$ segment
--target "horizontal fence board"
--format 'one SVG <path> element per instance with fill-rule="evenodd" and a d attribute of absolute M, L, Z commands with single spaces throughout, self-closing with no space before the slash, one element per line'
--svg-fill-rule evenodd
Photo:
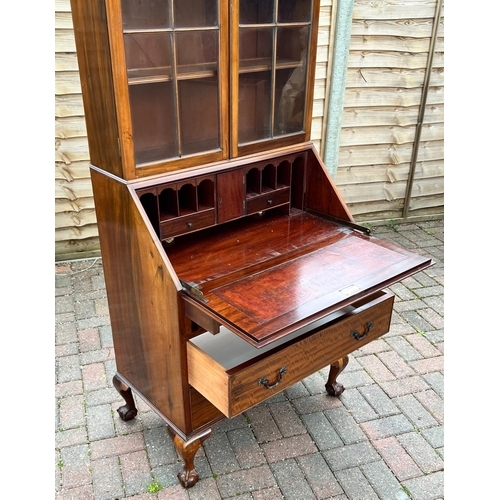
<path fill-rule="evenodd" d="M 428 53 L 403 52 L 391 51 L 372 51 L 368 49 L 361 51 L 355 51 L 351 50 L 349 56 L 349 66 L 352 68 L 377 68 L 378 71 L 380 68 L 403 69 L 416 70 L 421 69 L 425 69 L 427 65 Z M 433 58 L 433 68 L 444 68 L 444 53 L 436 53 Z"/>
<path fill-rule="evenodd" d="M 339 162 L 339 167 L 348 166 L 365 165 L 388 164 L 397 165 L 410 162 L 413 148 L 411 143 L 401 145 L 377 145 L 345 147 L 340 147 Z M 421 143 L 419 148 L 418 161 L 442 160 L 444 157 L 444 141 L 432 141 L 434 142 Z"/>
<path fill-rule="evenodd" d="M 79 68 L 78 67 L 78 63 L 76 53 L 55 53 L 55 64 L 56 78 L 57 76 L 57 72 L 63 72 L 74 71 L 78 72 Z"/>
<path fill-rule="evenodd" d="M 406 194 L 407 184 L 406 180 L 399 182 L 386 182 L 363 184 L 354 184 L 340 185 L 339 189 L 343 197 L 345 202 L 349 204 L 356 203 L 378 201 L 389 201 L 404 200 Z M 435 178 L 414 180 L 412 194 L 416 196 L 423 196 L 428 195 L 433 196 L 444 192 L 444 179 L 437 177 Z"/>
<path fill-rule="evenodd" d="M 57 29 L 55 32 L 55 53 L 62 52 L 76 52 L 76 48 L 73 30 L 67 29 Z"/>
<path fill-rule="evenodd" d="M 420 18 L 433 18 L 435 14 L 436 4 L 436 0 L 379 0 L 375 1 L 371 0 L 355 0 L 353 7 L 353 19 L 396 19 L 401 20 L 407 18 L 411 19 Z M 444 15 L 444 6 L 441 11 Z"/>
<path fill-rule="evenodd" d="M 348 205 L 351 213 L 358 223 L 368 223 L 371 221 L 384 220 L 389 223 L 391 220 L 401 218 L 404 203 L 403 199 L 396 202 L 375 202 L 352 205 Z M 408 217 L 430 217 L 434 218 L 444 214 L 444 197 L 442 196 L 421 198 L 416 200 L 410 200 L 416 204 L 408 211 Z"/>
<path fill-rule="evenodd" d="M 67 139 L 77 137 L 83 137 L 87 140 L 87 132 L 86 127 L 85 120 L 84 116 L 70 116 L 66 117 L 60 117 L 56 118 L 55 123 L 55 137 L 59 139 Z"/>
<path fill-rule="evenodd" d="M 400 144 L 413 143 L 416 136 L 416 126 L 409 126 L 405 127 L 395 126 L 382 126 L 378 127 L 343 127 L 341 132 L 340 141 L 340 146 L 352 146 L 384 144 Z M 437 123 L 435 124 L 423 124 L 421 130 L 421 141 L 427 141 L 444 140 L 444 123 Z"/>
<path fill-rule="evenodd" d="M 79 74 L 77 71 L 60 71 L 55 73 L 55 95 L 81 94 L 81 88 Z"/>
<path fill-rule="evenodd" d="M 64 199 L 59 198 L 55 200 L 55 213 L 58 214 L 65 212 L 71 212 L 78 213 L 83 210 L 94 210 L 95 208 L 94 198 L 91 196 L 85 197 L 74 200 Z"/>
<path fill-rule="evenodd" d="M 90 167 L 89 162 L 82 161 L 84 162 L 74 162 L 68 165 L 60 162 L 55 163 L 55 179 L 59 181 L 66 181 L 70 182 L 77 179 L 88 179 L 90 182 Z"/>
<path fill-rule="evenodd" d="M 82 210 L 78 212 L 69 211 L 65 212 L 56 213 L 55 222 L 56 228 L 61 229 L 73 227 L 78 227 L 80 228 L 84 226 L 97 224 L 95 210 Z"/>
<path fill-rule="evenodd" d="M 419 106 L 421 101 L 421 88 L 416 88 L 412 89 L 398 88 L 389 89 L 385 88 L 373 88 L 359 89 L 347 88 L 344 97 L 344 106 L 347 108 L 375 106 L 373 107 L 386 106 L 393 106 L 402 107 Z M 429 88 L 427 99 L 427 105 L 444 104 L 444 88 L 440 86 Z"/>
<path fill-rule="evenodd" d="M 87 179 L 74 179 L 73 181 L 59 180 L 55 180 L 55 199 L 66 199 L 72 201 L 88 197 L 92 197 L 93 195 L 91 184 Z"/>
<path fill-rule="evenodd" d="M 84 111 L 83 102 L 81 94 L 71 94 L 67 95 L 55 95 L 55 117 L 84 116 Z"/>
<path fill-rule="evenodd" d="M 348 68 L 346 76 L 346 88 L 352 88 L 375 87 L 381 88 L 385 87 L 402 88 L 422 88 L 425 76 L 425 69 L 409 70 L 393 68 Z M 444 82 L 444 71 L 438 68 L 434 68 L 431 72 L 430 83 L 431 86 L 442 86 Z"/>
<path fill-rule="evenodd" d="M 362 36 L 388 36 L 408 38 L 407 37 L 423 38 L 432 36 L 433 21 L 433 16 L 426 19 L 410 19 L 406 18 L 393 20 L 387 19 L 374 20 L 366 19 L 354 19 L 351 28 L 351 33 L 353 37 Z M 438 25 L 437 36 L 442 39 L 444 36 L 444 18 L 442 17 Z"/>
<path fill-rule="evenodd" d="M 79 227 L 74 226 L 70 227 L 64 227 L 55 229 L 55 242 L 75 239 L 82 239 L 93 238 L 98 236 L 97 224 L 90 224 L 85 226 Z"/>
<path fill-rule="evenodd" d="M 401 126 L 416 125 L 418 118 L 419 106 L 403 107 L 388 107 L 356 108 L 348 108 L 343 110 L 342 123 L 343 127 L 387 125 L 396 125 Z M 424 116 L 424 123 L 439 123 L 444 121 L 444 105 L 440 104 L 436 105 L 427 105 Z"/>
<path fill-rule="evenodd" d="M 430 47 L 431 25 L 428 33 L 420 38 L 383 35 L 373 36 L 374 35 L 352 36 L 350 40 L 350 51 L 403 52 L 407 52 L 421 55 L 423 53 L 428 54 Z M 437 38 L 435 48 L 435 58 L 437 54 L 444 52 L 444 38 Z M 407 29 L 405 33 L 409 33 Z"/>
<path fill-rule="evenodd" d="M 335 180 L 337 185 L 360 184 L 367 184 L 375 182 L 391 182 L 406 181 L 409 177 L 410 167 L 410 163 L 406 163 L 399 165 L 379 165 L 343 167 L 337 169 Z M 415 178 L 444 177 L 444 165 L 440 159 L 435 161 L 418 161 L 415 165 Z"/>
<path fill-rule="evenodd" d="M 55 161 L 69 164 L 75 161 L 89 160 L 90 158 L 87 138 L 77 137 L 67 139 L 56 139 L 55 156 Z"/>
<path fill-rule="evenodd" d="M 81 240 L 77 240 L 73 239 L 68 241 L 64 241 L 56 242 L 55 249 L 56 261 L 61 261 L 86 258 L 99 257 L 100 253 L 99 238 L 97 236 Z"/>
<path fill-rule="evenodd" d="M 73 24 L 71 12 L 57 12 L 56 10 L 55 15 L 55 29 L 73 29 Z"/>

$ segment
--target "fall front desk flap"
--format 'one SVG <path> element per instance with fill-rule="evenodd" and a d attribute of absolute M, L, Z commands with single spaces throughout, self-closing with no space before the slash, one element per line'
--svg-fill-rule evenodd
<path fill-rule="evenodd" d="M 287 217 L 280 215 L 251 218 L 217 227 L 200 237 L 196 233 L 180 238 L 166 248 L 167 254 L 185 290 L 186 314 L 214 334 L 218 332 L 218 325 L 223 325 L 256 347 L 261 347 L 328 316 L 342 308 L 432 265 L 432 260 L 344 225 L 301 211 L 296 211 Z"/>

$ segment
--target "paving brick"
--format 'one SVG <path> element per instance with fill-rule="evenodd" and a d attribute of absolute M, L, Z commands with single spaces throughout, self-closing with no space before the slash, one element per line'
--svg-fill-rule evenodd
<path fill-rule="evenodd" d="M 96 460 L 92 462 L 92 480 L 95 496 L 95 500 L 110 500 L 123 497 L 124 493 L 122 482 L 121 470 L 118 457 L 103 458 L 105 459 Z"/>
<path fill-rule="evenodd" d="M 412 394 L 393 399 L 393 401 L 401 410 L 408 419 L 420 430 L 438 425 L 438 423 L 434 418 L 431 413 L 427 411 L 417 399 Z"/>
<path fill-rule="evenodd" d="M 360 356 L 360 360 L 364 355 L 374 354 L 390 350 L 390 348 L 386 342 L 382 339 L 376 339 L 357 350 Z"/>
<path fill-rule="evenodd" d="M 444 356 L 436 356 L 438 357 L 428 358 L 424 359 L 410 362 L 410 365 L 416 373 L 422 374 L 426 374 L 432 372 L 444 371 Z"/>
<path fill-rule="evenodd" d="M 391 471 L 383 461 L 378 461 L 363 465 L 360 467 L 363 473 L 377 494 L 380 500 L 408 500 L 409 498 Z"/>
<path fill-rule="evenodd" d="M 56 318 L 55 331 L 55 341 L 56 345 L 64 344 L 78 341 L 76 324 L 73 317 L 71 317 L 65 321 L 58 321 L 58 318 Z"/>
<path fill-rule="evenodd" d="M 444 446 L 444 429 L 442 425 L 422 430 L 421 433 L 427 441 L 434 449 L 438 449 Z"/>
<path fill-rule="evenodd" d="M 344 493 L 331 470 L 321 454 L 315 452 L 314 454 L 297 457 L 296 460 L 304 474 L 309 485 L 315 495 L 315 498 L 320 499 L 329 498 Z"/>
<path fill-rule="evenodd" d="M 363 366 L 376 383 L 392 380 L 395 380 L 395 376 L 380 360 L 377 356 L 373 355 L 368 355 L 357 358 L 358 362 Z"/>
<path fill-rule="evenodd" d="M 115 434 L 115 429 L 110 405 L 101 405 L 99 406 L 91 406 L 87 407 L 87 425 L 89 440 L 94 441 L 101 439 L 112 438 Z"/>
<path fill-rule="evenodd" d="M 403 336 L 399 336 L 397 337 L 391 337 L 386 339 L 387 343 L 406 361 L 412 361 L 424 358 Z"/>
<path fill-rule="evenodd" d="M 85 411 L 83 394 L 82 395 L 74 396 L 60 399 L 58 402 L 59 410 L 59 430 L 65 430 L 78 427 L 85 424 Z"/>
<path fill-rule="evenodd" d="M 324 450 L 343 446 L 344 443 L 327 418 L 322 412 L 318 412 L 314 413 L 308 414 L 302 416 L 302 419 L 309 433 L 317 447 L 321 450 Z"/>
<path fill-rule="evenodd" d="M 367 401 L 364 398 L 358 389 L 351 389 L 344 392 L 340 397 L 341 401 L 356 421 L 361 422 L 377 418 L 377 414 Z"/>
<path fill-rule="evenodd" d="M 373 385 L 361 387 L 358 390 L 368 402 L 378 415 L 382 417 L 391 415 L 399 413 L 400 411 L 394 404 L 392 401 L 382 389 L 377 384 L 373 384 Z"/>
<path fill-rule="evenodd" d="M 62 472 L 62 489 L 79 487 L 84 485 L 91 484 L 90 463 L 89 452 L 89 448 L 87 444 L 82 444 L 61 449 L 61 459 L 63 464 L 61 472 Z"/>
<path fill-rule="evenodd" d="M 209 439 L 205 441 L 203 447 L 213 472 L 217 474 L 225 474 L 239 469 L 239 465 L 226 433 L 219 433 L 217 434 L 213 434 Z"/>
<path fill-rule="evenodd" d="M 380 458 L 378 454 L 371 444 L 367 442 L 352 444 L 322 452 L 325 459 L 334 472 L 337 478 L 339 477 L 336 472 L 340 470 L 355 467 L 371 462 L 379 460 Z"/>
<path fill-rule="evenodd" d="M 93 328 L 91 329 L 83 330 L 78 332 L 78 336 L 80 349 L 81 352 L 85 352 L 95 350 L 101 348 L 99 332 L 97 328 Z"/>
<path fill-rule="evenodd" d="M 409 311 L 403 311 L 399 314 L 417 331 L 427 332 L 434 329 L 433 325 L 428 322 L 420 315 L 418 311 L 411 310 Z"/>
<path fill-rule="evenodd" d="M 444 498 L 444 473 L 440 471 L 435 473 L 424 476 L 406 481 L 405 481 L 404 485 L 410 492 L 412 499 L 417 500 L 436 500 Z"/>
<path fill-rule="evenodd" d="M 294 436 L 267 443 L 261 445 L 264 451 L 266 458 L 269 463 L 275 462 L 315 452 L 317 451 L 317 447 L 308 434 L 302 434 L 304 435 Z"/>
<path fill-rule="evenodd" d="M 415 375 L 415 371 L 411 367 L 397 352 L 393 351 L 386 352 L 378 353 L 378 357 L 384 364 L 398 379 L 410 376 Z"/>
<path fill-rule="evenodd" d="M 442 458 L 437 454 L 432 446 L 419 434 L 415 432 L 411 432 L 398 436 L 398 440 L 425 474 L 442 470 L 444 466 Z"/>
<path fill-rule="evenodd" d="M 271 465 L 271 469 L 280 488 L 285 497 L 289 499 L 302 500 L 316 500 L 316 496 L 304 476 L 304 474 L 299 467 L 295 460 L 289 459 Z"/>
<path fill-rule="evenodd" d="M 93 488 L 91 484 L 80 487 L 70 488 L 57 492 L 55 496 L 55 500 L 94 500 L 94 492 Z"/>
<path fill-rule="evenodd" d="M 344 386 L 346 390 L 353 388 L 372 384 L 374 382 L 367 372 L 363 370 L 356 370 L 354 371 L 345 371 L 340 374 L 337 380 Z"/>
<path fill-rule="evenodd" d="M 380 439 L 386 437 L 401 434 L 413 430 L 413 425 L 405 416 L 400 414 L 400 415 L 389 416 L 360 424 L 361 427 L 370 440 Z"/>
<path fill-rule="evenodd" d="M 93 363 L 93 364 L 82 366 L 81 370 L 84 388 L 87 391 L 94 391 L 102 388 L 106 388 L 108 384 L 104 364 L 102 363 Z"/>
<path fill-rule="evenodd" d="M 267 406 L 261 405 L 251 409 L 245 413 L 248 417 L 250 421 L 250 424 L 258 442 L 260 443 L 275 440 L 281 438 L 282 436 Z"/>
<path fill-rule="evenodd" d="M 275 486 L 275 487 L 268 488 L 252 492 L 252 500 L 281 500 L 284 498 L 279 487 Z"/>
<path fill-rule="evenodd" d="M 105 457 L 122 455 L 140 450 L 144 450 L 145 448 L 144 438 L 142 434 L 137 432 L 126 436 L 120 436 L 108 439 L 97 441 L 90 444 L 91 455 L 93 460 Z"/>
<path fill-rule="evenodd" d="M 311 395 L 322 394 L 325 392 L 325 387 L 326 379 L 328 372 L 323 377 L 318 371 L 312 375 L 302 380 L 302 382 L 307 389 Z"/>
<path fill-rule="evenodd" d="M 147 492 L 148 485 L 152 482 L 151 470 L 147 458 L 145 450 L 141 450 L 134 452 L 125 454 L 120 456 L 120 461 L 124 485 L 127 496 L 134 495 Z"/>
<path fill-rule="evenodd" d="M 62 448 L 84 443 L 88 441 L 87 431 L 86 427 L 79 427 L 79 428 L 56 432 L 55 438 L 55 442 L 56 448 Z"/>
<path fill-rule="evenodd" d="M 333 397 L 329 395 L 326 391 L 322 394 L 316 395 L 293 400 L 293 405 L 295 409 L 299 415 L 341 407 L 342 405 L 341 401 L 337 397 Z"/>
<path fill-rule="evenodd" d="M 150 429 L 146 429 L 143 433 L 149 461 L 152 468 L 157 467 L 162 465 L 175 463 L 178 460 L 176 451 L 171 438 L 165 426 Z"/>
<path fill-rule="evenodd" d="M 425 358 L 440 356 L 441 352 L 423 335 L 417 334 L 409 335 L 405 337 L 407 341 L 421 353 Z"/>
<path fill-rule="evenodd" d="M 433 416 L 440 424 L 444 424 L 444 401 L 435 391 L 431 390 L 425 390 L 427 391 L 417 392 L 416 391 L 415 396 L 420 402 Z"/>
<path fill-rule="evenodd" d="M 405 480 L 420 476 L 422 473 L 418 466 L 412 458 L 399 442 L 396 437 L 393 436 L 373 441 L 374 446 L 399 481 L 405 481 Z"/>
<path fill-rule="evenodd" d="M 220 494 L 220 498 L 227 498 L 249 492 L 256 491 L 275 486 L 276 482 L 269 466 L 265 465 L 259 467 L 243 470 L 238 470 L 234 472 L 217 477 L 216 481 Z"/>
<path fill-rule="evenodd" d="M 378 496 L 362 472 L 358 467 L 337 471 L 336 476 L 349 498 L 361 500 L 379 500 Z"/>
<path fill-rule="evenodd" d="M 281 402 L 282 403 L 269 404 L 268 407 L 281 433 L 284 437 L 288 437 L 300 434 L 304 434 L 306 430 L 302 422 L 289 401 Z"/>
<path fill-rule="evenodd" d="M 359 443 L 368 439 L 354 419 L 347 411 L 344 407 L 334 409 L 325 411 L 324 413 L 330 421 L 345 444 Z"/>
<path fill-rule="evenodd" d="M 426 390 L 429 386 L 422 377 L 418 376 L 414 376 L 394 381 L 387 382 L 380 384 L 384 391 L 392 398 Z"/>
<path fill-rule="evenodd" d="M 237 460 L 241 468 L 249 468 L 258 466 L 267 463 L 263 452 L 250 428 L 240 428 L 228 432 L 227 436 L 234 452 Z"/>
<path fill-rule="evenodd" d="M 61 357 L 56 360 L 56 364 L 57 382 L 60 383 L 72 381 L 81 379 L 80 361 L 78 355 L 67 356 Z"/>

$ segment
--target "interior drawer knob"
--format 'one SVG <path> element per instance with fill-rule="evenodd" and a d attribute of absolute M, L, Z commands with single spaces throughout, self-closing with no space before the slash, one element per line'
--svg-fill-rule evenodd
<path fill-rule="evenodd" d="M 371 321 L 366 323 L 364 332 L 361 335 L 357 330 L 353 330 L 351 333 L 351 337 L 359 341 L 367 337 L 369 332 L 374 325 L 375 324 Z"/>
<path fill-rule="evenodd" d="M 259 379 L 258 384 L 259 385 L 263 385 L 268 389 L 272 389 L 278 386 L 287 370 L 286 366 L 284 366 L 279 370 L 278 374 L 278 378 L 276 382 L 274 384 L 270 385 L 269 381 L 267 378 L 263 377 Z"/>

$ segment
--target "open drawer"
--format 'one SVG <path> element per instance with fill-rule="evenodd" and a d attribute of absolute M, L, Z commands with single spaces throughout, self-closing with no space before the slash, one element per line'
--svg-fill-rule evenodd
<path fill-rule="evenodd" d="M 389 331 L 394 296 L 390 293 L 382 291 L 342 309 L 306 328 L 300 329 L 281 340 L 260 349 L 252 346 L 247 342 L 223 327 L 217 335 L 206 333 L 192 339 L 187 343 L 188 375 L 189 384 L 199 392 L 228 417 L 232 417 L 246 410 L 319 370 L 329 365 Z"/>

